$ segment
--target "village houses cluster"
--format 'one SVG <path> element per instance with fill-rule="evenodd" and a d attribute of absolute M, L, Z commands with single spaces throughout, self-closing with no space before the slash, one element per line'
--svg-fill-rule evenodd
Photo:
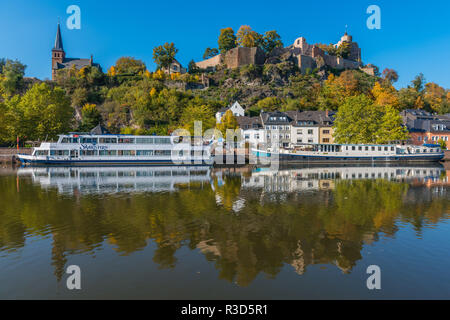
<path fill-rule="evenodd" d="M 257 147 L 264 145 L 269 145 L 274 147 L 274 142 L 278 143 L 278 147 L 286 148 L 294 145 L 318 143 L 327 144 L 333 143 L 333 129 L 332 127 L 335 113 L 328 111 L 292 111 L 280 112 L 282 111 L 267 112 L 261 111 L 260 115 L 252 117 L 246 116 L 244 108 L 236 101 L 231 106 L 220 109 L 216 114 L 216 120 L 218 124 L 229 109 L 236 118 L 244 140 L 252 146 Z"/>
<path fill-rule="evenodd" d="M 216 114 L 216 122 L 220 123 L 222 118 L 229 109 L 235 117 L 236 117 L 243 140 L 253 147 L 257 148 L 264 145 L 273 146 L 274 141 L 278 142 L 278 147 L 285 148 L 303 144 L 330 144 L 334 143 L 333 134 L 333 126 L 336 114 L 334 111 L 290 111 L 282 112 L 280 111 L 268 112 L 261 111 L 260 115 L 251 117 L 245 115 L 245 109 L 236 101 L 231 106 L 220 109 Z M 403 124 L 408 130 L 410 137 L 407 143 L 417 145 L 421 145 L 425 143 L 436 143 L 440 140 L 445 141 L 448 149 L 450 146 L 450 114 L 444 115 L 437 115 L 421 110 L 413 109 L 409 109 L 401 112 Z"/>

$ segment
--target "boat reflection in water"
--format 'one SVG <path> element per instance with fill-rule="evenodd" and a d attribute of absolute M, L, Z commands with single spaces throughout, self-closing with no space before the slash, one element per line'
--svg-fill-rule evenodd
<path fill-rule="evenodd" d="M 209 184 L 210 176 L 210 166 L 182 166 L 178 167 L 172 166 L 167 167 L 143 166 L 119 167 L 115 166 L 113 167 L 27 167 L 18 169 L 18 175 L 24 176 L 31 175 L 33 182 L 41 185 L 42 188 L 57 188 L 59 193 L 64 194 L 70 194 L 79 193 L 83 194 L 98 193 L 139 192 L 149 192 L 176 191 L 178 185 L 182 185 L 197 182 Z"/>
<path fill-rule="evenodd" d="M 243 188 L 257 189 L 263 189 L 267 192 L 290 192 L 312 190 L 334 189 L 335 181 L 339 180 L 382 179 L 393 181 L 408 182 L 443 182 L 442 177 L 446 178 L 446 172 L 440 164 L 425 166 L 403 166 L 399 167 L 391 166 L 387 167 L 381 166 L 343 166 L 339 167 L 333 166 L 308 167 L 300 168 L 286 168 L 278 170 L 271 170 L 268 168 L 259 168 L 252 172 L 251 177 L 244 178 L 242 184 Z"/>

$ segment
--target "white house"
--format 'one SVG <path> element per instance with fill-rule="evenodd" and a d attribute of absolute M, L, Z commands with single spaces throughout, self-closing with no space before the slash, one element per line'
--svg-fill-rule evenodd
<path fill-rule="evenodd" d="M 252 117 L 240 116 L 236 118 L 241 130 L 242 136 L 245 142 L 249 143 L 250 147 L 254 147 L 256 148 L 260 145 L 265 143 L 265 134 L 264 129 L 262 125 L 260 117 Z"/>
<path fill-rule="evenodd" d="M 229 107 L 225 107 L 220 109 L 216 114 L 216 123 L 220 123 L 222 118 L 227 111 L 230 110 L 232 110 L 231 111 L 235 117 L 243 117 L 245 112 L 245 111 L 237 101 L 236 101 Z"/>

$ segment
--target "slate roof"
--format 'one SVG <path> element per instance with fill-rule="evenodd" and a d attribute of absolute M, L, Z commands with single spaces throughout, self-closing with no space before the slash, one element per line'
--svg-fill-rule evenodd
<path fill-rule="evenodd" d="M 70 68 L 74 65 L 76 69 L 80 69 L 87 66 L 94 66 L 99 67 L 99 64 L 95 63 L 91 63 L 91 59 L 87 59 L 69 58 L 65 58 L 62 63 L 57 63 L 56 69 Z"/>
<path fill-rule="evenodd" d="M 262 125 L 260 117 L 256 116 L 257 117 L 238 116 L 236 118 L 240 128 L 245 130 L 246 129 L 257 129 L 262 128 Z"/>
<path fill-rule="evenodd" d="M 99 124 L 90 131 L 90 134 L 94 135 L 98 135 L 109 134 L 111 133 L 104 127 L 100 124 Z"/>
<path fill-rule="evenodd" d="M 407 129 L 411 132 L 446 132 L 446 133 L 450 132 L 450 120 L 442 120 L 436 119 L 432 120 L 414 119 L 416 120 L 411 120 L 407 121 L 406 125 Z M 438 126 L 437 128 L 436 130 L 436 126 Z"/>
<path fill-rule="evenodd" d="M 55 40 L 54 48 L 52 49 L 56 50 L 60 50 L 63 51 L 63 45 L 61 33 L 60 29 L 60 25 L 58 22 L 57 28 L 57 32 Z"/>

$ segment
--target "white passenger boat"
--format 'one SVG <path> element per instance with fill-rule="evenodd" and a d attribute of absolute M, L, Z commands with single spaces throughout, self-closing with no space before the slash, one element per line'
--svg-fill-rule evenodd
<path fill-rule="evenodd" d="M 420 146 L 412 145 L 388 145 L 366 144 L 305 144 L 288 149 L 270 150 L 272 149 L 263 150 L 253 149 L 252 154 L 264 162 L 270 161 L 291 162 L 316 162 L 327 163 L 346 162 L 350 163 L 357 162 L 433 162 L 442 160 L 444 153 L 439 145 L 431 144 L 425 144 Z"/>
<path fill-rule="evenodd" d="M 211 155 L 212 141 L 206 141 L 199 137 L 163 136 L 146 136 L 103 134 L 75 133 L 60 135 L 57 143 L 43 142 L 39 147 L 34 148 L 31 155 L 17 154 L 18 159 L 24 164 L 47 164 L 70 165 L 96 165 L 100 164 L 111 165 L 137 164 L 172 165 L 212 165 L 213 159 Z"/>

